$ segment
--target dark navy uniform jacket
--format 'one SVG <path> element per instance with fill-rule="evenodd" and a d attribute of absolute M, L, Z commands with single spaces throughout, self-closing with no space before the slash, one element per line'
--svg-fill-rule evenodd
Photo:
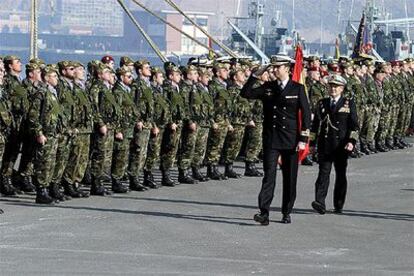
<path fill-rule="evenodd" d="M 331 110 L 331 98 L 324 98 L 318 102 L 315 116 L 312 124 L 311 133 L 311 145 L 315 145 L 317 140 L 319 153 L 330 154 L 339 150 L 342 151 L 349 142 L 355 145 L 358 138 L 358 121 L 355 103 L 353 100 L 342 96 L 338 101 L 338 102 L 333 110 Z"/>
<path fill-rule="evenodd" d="M 305 91 L 304 86 L 291 80 L 290 79 L 283 90 L 282 90 L 276 80 L 259 85 L 258 80 L 253 76 L 251 76 L 241 91 L 241 96 L 250 99 L 260 99 L 263 103 L 263 113 L 264 117 L 263 126 L 263 146 L 264 150 L 269 149 L 290 150 L 295 149 L 299 141 L 307 142 L 310 133 L 311 113 L 309 103 Z M 298 114 L 299 108 L 301 111 L 301 130 L 298 129 Z"/>

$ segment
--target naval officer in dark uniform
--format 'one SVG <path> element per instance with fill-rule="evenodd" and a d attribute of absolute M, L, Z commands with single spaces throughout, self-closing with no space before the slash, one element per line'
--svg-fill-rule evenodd
<path fill-rule="evenodd" d="M 268 67 L 263 66 L 252 75 L 244 86 L 241 92 L 241 96 L 250 99 L 260 99 L 263 103 L 263 112 L 264 116 L 263 129 L 264 176 L 262 182 L 262 187 L 259 196 L 259 205 L 260 213 L 254 216 L 254 220 L 264 225 L 269 225 L 269 210 L 274 194 L 276 180 L 277 164 L 277 160 L 281 155 L 282 163 L 283 189 L 282 212 L 282 223 L 291 223 L 291 219 L 290 215 L 296 198 L 296 189 L 298 166 L 298 150 L 304 149 L 308 139 L 311 120 L 311 114 L 308 100 L 303 85 L 290 80 L 289 75 L 291 58 L 280 56 L 272 56 L 271 61 L 277 80 L 264 83 L 259 83 L 258 78 Z M 299 111 L 301 109 L 301 129 L 298 129 Z"/>
<path fill-rule="evenodd" d="M 317 148 L 319 164 L 319 173 L 315 185 L 315 201 L 311 202 L 314 210 L 321 214 L 325 214 L 325 199 L 327 195 L 331 169 L 333 163 L 336 174 L 333 201 L 336 213 L 341 213 L 345 202 L 347 187 L 347 180 L 346 175 L 348 155 L 352 152 L 358 138 L 358 122 L 356 109 L 354 101 L 345 97 L 342 95 L 347 82 L 344 78 L 338 75 L 333 75 L 329 80 L 329 97 L 323 99 L 318 102 L 314 119 L 311 131 L 311 150 L 314 151 L 314 147 L 317 143 Z"/>

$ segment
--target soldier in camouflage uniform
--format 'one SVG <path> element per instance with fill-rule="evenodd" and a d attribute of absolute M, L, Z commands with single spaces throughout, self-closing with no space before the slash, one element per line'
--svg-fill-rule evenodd
<path fill-rule="evenodd" d="M 374 137 L 378 127 L 380 112 L 381 104 L 381 97 L 378 93 L 376 84 L 373 75 L 375 68 L 374 62 L 370 60 L 367 60 L 363 62 L 367 69 L 363 77 L 363 82 L 365 85 L 366 96 L 367 100 L 366 101 L 368 113 L 369 118 L 366 133 L 366 150 L 372 153 L 377 153 Z"/>
<path fill-rule="evenodd" d="M 144 182 L 146 186 L 151 186 L 154 188 L 158 187 L 153 175 L 153 170 L 157 161 L 159 163 L 162 138 L 163 137 L 165 128 L 169 126 L 172 122 L 171 114 L 170 109 L 170 104 L 163 91 L 163 84 L 165 80 L 164 74 L 160 68 L 156 67 L 152 69 L 151 83 L 153 92 L 154 102 L 154 123 L 159 130 L 158 134 L 151 133 L 150 138 L 148 145 L 147 152 L 147 158 L 145 163 L 144 176 Z"/>
<path fill-rule="evenodd" d="M 63 124 L 63 129 L 62 133 L 58 138 L 58 146 L 56 154 L 56 163 L 54 167 L 54 172 L 52 178 L 52 184 L 60 185 L 65 170 L 68 163 L 70 153 L 73 140 L 78 131 L 75 126 L 76 116 L 75 111 L 74 85 L 75 67 L 73 61 L 63 61 L 58 64 L 60 76 L 57 89 L 59 102 L 62 108 L 62 112 L 64 113 L 62 124 Z M 63 185 L 66 195 L 73 196 L 67 192 L 71 189 L 70 184 L 63 181 Z"/>
<path fill-rule="evenodd" d="M 225 141 L 223 153 L 223 157 L 225 165 L 225 176 L 229 178 L 238 178 L 241 176 L 233 170 L 233 163 L 237 157 L 240 151 L 246 126 L 254 126 L 250 110 L 250 103 L 247 99 L 240 96 L 240 92 L 246 80 L 244 70 L 241 68 L 236 68 L 230 75 L 232 83 L 229 89 L 229 91 L 232 101 L 230 122 L 233 127 L 233 131 L 229 132 L 228 133 Z"/>
<path fill-rule="evenodd" d="M 388 145 L 392 147 L 392 149 L 404 148 L 404 146 L 399 143 L 398 136 L 398 124 L 399 116 L 402 116 L 400 105 L 404 102 L 405 94 L 402 83 L 401 83 L 399 75 L 400 73 L 400 65 L 398 61 L 394 61 L 391 63 L 392 67 L 392 72 L 390 77 L 392 90 L 392 95 L 390 104 L 392 108 L 389 128 L 387 136 Z M 402 119 L 402 117 L 399 118 Z"/>
<path fill-rule="evenodd" d="M 389 150 L 385 146 L 385 139 L 381 140 L 380 136 L 386 128 L 387 113 L 384 104 L 384 88 L 383 84 L 386 77 L 385 70 L 379 66 L 375 70 L 373 76 L 375 81 L 377 97 L 377 103 L 374 107 L 378 108 L 378 124 L 375 132 L 374 141 L 375 147 L 377 151 L 382 152 L 386 152 Z"/>
<path fill-rule="evenodd" d="M 410 102 L 409 107 L 407 111 L 408 112 L 407 116 L 408 120 L 407 121 L 408 135 L 412 135 L 414 132 L 414 59 L 412 58 L 408 58 L 406 59 L 405 60 L 404 67 L 404 71 L 408 82 L 410 87 L 409 102 Z"/>
<path fill-rule="evenodd" d="M 165 69 L 168 78 L 164 83 L 163 90 L 170 104 L 172 120 L 172 124 L 167 127 L 164 131 L 161 147 L 161 159 L 160 166 L 162 173 L 162 185 L 167 186 L 175 186 L 176 184 L 171 178 L 170 171 L 174 164 L 180 141 L 183 122 L 186 118 L 186 110 L 188 107 L 182 94 L 179 85 L 181 78 L 181 72 L 178 67 L 171 65 Z"/>
<path fill-rule="evenodd" d="M 97 69 L 98 78 L 94 83 L 90 91 L 95 111 L 96 112 L 94 118 L 95 132 L 91 160 L 91 174 L 92 178 L 91 195 L 105 196 L 107 192 L 103 184 L 106 168 L 111 167 L 112 161 L 112 155 L 114 138 L 119 139 L 123 139 L 123 135 L 121 131 L 119 122 L 122 115 L 122 111 L 116 100 L 114 95 L 111 90 L 110 82 L 112 78 L 111 69 L 102 63 Z"/>
<path fill-rule="evenodd" d="M 228 178 L 218 170 L 218 164 L 223 147 L 228 131 L 232 131 L 234 130 L 229 121 L 232 102 L 231 101 L 231 97 L 227 88 L 227 82 L 229 74 L 227 67 L 224 64 L 218 63 L 214 66 L 214 72 L 215 76 L 209 85 L 209 90 L 214 100 L 214 108 L 215 112 L 213 118 L 214 122 L 210 131 L 210 135 L 208 139 L 207 154 L 206 158 L 207 164 L 207 175 L 210 179 L 217 180 L 224 180 Z"/>
<path fill-rule="evenodd" d="M 183 69 L 184 79 L 180 85 L 180 93 L 184 101 L 185 113 L 185 118 L 183 121 L 183 126 L 178 156 L 178 167 L 179 171 L 178 182 L 186 184 L 194 184 L 198 181 L 192 178 L 190 170 L 192 158 L 194 152 L 197 136 L 198 125 L 196 116 L 194 116 L 194 108 L 198 107 L 192 105 L 193 101 L 192 97 L 197 94 L 197 89 L 196 84 L 198 81 L 198 69 L 193 65 L 189 65 Z"/>
<path fill-rule="evenodd" d="M 258 157 L 262 149 L 263 115 L 263 106 L 262 101 L 258 100 L 250 100 L 251 107 L 251 111 L 252 119 L 255 125 L 248 125 L 245 130 L 246 139 L 245 160 L 245 170 L 244 175 L 250 177 L 260 177 L 264 174 L 256 168 L 255 164 L 259 161 Z M 254 86 L 257 87 L 268 81 L 269 81 L 269 75 L 267 71 L 260 76 L 260 78 Z"/>
<path fill-rule="evenodd" d="M 121 183 L 121 180 L 125 174 L 128 166 L 129 158 L 128 160 L 131 142 L 134 136 L 134 130 L 137 123 L 138 111 L 133 99 L 130 86 L 132 84 L 133 80 L 132 72 L 130 68 L 125 65 L 117 70 L 117 76 L 118 80 L 113 89 L 114 96 L 117 100 L 119 105 L 122 109 L 121 130 L 123 134 L 123 139 L 115 139 L 112 161 L 112 180 L 113 190 L 119 193 L 127 192 L 127 188 L 123 187 Z"/>
<path fill-rule="evenodd" d="M 394 97 L 393 92 L 391 77 L 392 70 L 389 62 L 380 65 L 380 69 L 385 73 L 385 77 L 382 83 L 382 89 L 384 94 L 383 101 L 383 107 L 381 112 L 381 116 L 379 125 L 379 129 L 377 135 L 377 143 L 383 146 L 386 151 L 394 148 L 392 139 L 389 139 L 388 136 L 392 123 L 392 116 L 394 111 L 393 100 Z"/>
<path fill-rule="evenodd" d="M 131 88 L 134 101 L 139 113 L 137 118 L 138 122 L 135 128 L 134 137 L 131 146 L 129 170 L 130 178 L 130 188 L 140 191 L 147 190 L 146 186 L 141 185 L 139 177 L 144 167 L 147 156 L 147 152 L 149 140 L 151 133 L 158 135 L 159 130 L 154 123 L 154 100 L 153 93 L 150 81 L 151 73 L 150 63 L 146 59 L 135 62 L 135 67 L 138 78 L 133 83 Z M 145 184 L 149 188 L 158 188 L 152 183 L 147 181 Z"/>
<path fill-rule="evenodd" d="M 214 123 L 213 119 L 214 111 L 214 105 L 213 98 L 209 91 L 208 85 L 211 80 L 211 73 L 206 69 L 199 69 L 199 80 L 196 85 L 198 90 L 191 95 L 190 100 L 191 113 L 194 121 L 196 121 L 198 126 L 197 131 L 197 135 L 194 152 L 191 160 L 192 174 L 193 178 L 201 182 L 208 181 L 208 177 L 204 175 L 200 172 L 200 168 L 203 164 L 206 152 L 209 133 L 210 129 Z"/>
<path fill-rule="evenodd" d="M 32 183 L 33 166 L 34 150 L 34 145 L 33 134 L 31 134 L 27 125 L 27 120 L 23 122 L 24 126 L 22 132 L 22 152 L 19 166 L 17 179 L 18 185 L 21 190 L 25 192 L 32 192 L 36 189 Z M 32 97 L 36 94 L 38 89 L 40 89 L 43 84 L 42 82 L 41 69 L 45 65 L 44 62 L 39 59 L 32 59 L 29 64 L 26 65 L 26 78 L 22 82 L 27 92 L 27 96 L 30 102 L 32 102 Z"/>
<path fill-rule="evenodd" d="M 63 174 L 62 182 L 65 188 L 65 194 L 68 196 L 77 198 L 82 197 L 88 197 L 89 193 L 85 192 L 80 189 L 80 184 L 85 174 L 85 172 L 89 163 L 90 139 L 93 127 L 93 112 L 91 100 L 86 90 L 85 79 L 85 67 L 79 62 L 73 62 L 74 69 L 73 82 L 73 101 L 74 99 L 73 111 L 76 116 L 73 116 L 73 127 L 77 130 L 75 135 L 73 136 L 69 151 L 69 158 Z"/>
<path fill-rule="evenodd" d="M 0 169 L 2 165 L 3 157 L 5 151 L 6 139 L 10 136 L 10 132 L 13 128 L 13 115 L 11 112 L 11 104 L 6 97 L 5 92 L 3 87 L 3 83 L 5 72 L 4 68 L 0 65 Z M 14 187 L 5 185 L 3 186 L 0 180 L 0 193 L 1 193 L 7 196 L 16 194 L 15 193 Z"/>
<path fill-rule="evenodd" d="M 405 60 L 400 63 L 401 65 L 401 72 L 399 77 L 404 89 L 404 101 L 401 105 L 402 108 L 400 116 L 401 118 L 400 124 L 398 130 L 398 135 L 397 137 L 399 144 L 405 147 L 409 147 L 409 144 L 403 139 L 406 135 L 411 117 L 412 108 L 413 104 L 413 90 L 412 81 L 409 74 L 410 70 L 410 63 Z"/>
<path fill-rule="evenodd" d="M 22 65 L 19 57 L 15 56 L 6 56 L 4 59 L 4 66 L 7 74 L 4 78 L 4 82 L 3 87 L 4 87 L 5 97 L 9 100 L 11 113 L 13 114 L 13 126 L 6 140 L 5 150 L 3 155 L 2 174 L 2 193 L 6 195 L 15 195 L 16 190 L 12 185 L 13 168 L 18 156 L 21 146 L 23 134 L 24 133 L 23 129 L 29 107 L 29 102 L 27 96 L 27 91 L 22 84 L 19 76 L 22 70 Z"/>
<path fill-rule="evenodd" d="M 308 92 L 312 113 L 315 114 L 317 106 L 318 101 L 328 96 L 328 93 L 327 88 L 321 81 L 321 75 L 319 69 L 316 67 L 310 67 L 308 70 L 309 76 L 307 84 Z"/>
<path fill-rule="evenodd" d="M 28 125 L 36 140 L 34 166 L 34 177 L 37 188 L 36 203 L 50 204 L 55 200 L 61 197 L 60 193 L 57 186 L 53 185 L 52 179 L 56 162 L 56 156 L 58 145 L 58 138 L 62 131 L 62 121 L 64 114 L 58 99 L 58 93 L 56 89 L 58 85 L 58 78 L 57 71 L 51 66 L 45 68 L 43 74 L 46 85 L 46 87 L 40 87 L 34 96 L 28 115 Z"/>

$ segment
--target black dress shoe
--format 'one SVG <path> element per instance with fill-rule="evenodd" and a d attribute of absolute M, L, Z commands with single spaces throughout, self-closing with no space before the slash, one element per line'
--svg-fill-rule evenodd
<path fill-rule="evenodd" d="M 265 226 L 269 225 L 269 218 L 267 214 L 263 214 L 259 213 L 254 215 L 254 220 L 262 225 L 266 225 Z"/>
<path fill-rule="evenodd" d="M 289 214 L 284 214 L 282 218 L 281 223 L 288 224 L 292 223 L 291 222 L 291 218 Z"/>
<path fill-rule="evenodd" d="M 309 155 L 304 159 L 302 160 L 301 165 L 306 166 L 313 166 L 313 163 Z"/>
<path fill-rule="evenodd" d="M 342 214 L 342 209 L 336 208 L 335 208 L 333 212 L 333 213 L 338 214 Z"/>
<path fill-rule="evenodd" d="M 313 201 L 311 205 L 312 205 L 312 208 L 320 214 L 322 215 L 326 213 L 326 210 L 324 206 L 320 203 L 316 201 Z"/>

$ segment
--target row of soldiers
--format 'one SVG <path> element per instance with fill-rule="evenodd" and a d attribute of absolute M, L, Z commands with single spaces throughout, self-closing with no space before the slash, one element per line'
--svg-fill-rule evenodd
<path fill-rule="evenodd" d="M 233 170 L 233 163 L 239 154 L 243 141 L 245 141 L 245 176 L 263 176 L 255 165 L 261 150 L 262 110 L 261 101 L 249 101 L 241 97 L 239 93 L 251 71 L 252 64 L 231 64 L 226 61 L 196 66 L 191 64 L 182 68 L 166 62 L 164 70 L 151 66 L 147 60 L 134 61 L 127 57 L 121 58 L 120 67 L 115 70 L 113 57 L 106 56 L 100 61 L 89 62 L 86 69 L 80 62 L 67 61 L 46 65 L 41 59 L 32 59 L 26 66 L 26 78 L 21 82 L 22 64 L 18 56 L 5 56 L 0 71 L 0 117 L 0 155 L 2 175 L 0 192 L 8 197 L 20 192 L 36 192 L 36 202 L 45 204 L 92 195 L 105 196 L 108 192 L 103 183 L 112 182 L 112 192 L 125 193 L 130 190 L 139 191 L 158 188 L 153 172 L 158 163 L 162 174 L 161 186 L 174 186 L 181 183 L 192 184 L 205 181 L 241 177 Z M 178 183 L 171 177 L 171 170 L 176 164 L 179 169 Z M 224 174 L 218 170 L 219 162 L 225 162 Z M 90 185 L 89 192 L 80 187 L 82 183 Z M 207 165 L 207 175 L 203 174 L 199 169 Z M 128 186 L 123 185 L 123 180 L 128 180 Z M 259 82 L 269 81 L 267 76 Z"/>
<path fill-rule="evenodd" d="M 351 60 L 345 57 L 339 59 L 337 63 L 332 63 L 324 69 L 318 57 L 310 57 L 309 61 L 307 85 L 312 109 L 315 110 L 317 101 L 328 96 L 326 80 L 326 69 L 332 74 L 341 75 L 347 82 L 345 89 L 345 96 L 354 99 L 356 104 L 359 124 L 359 144 L 351 156 L 355 157 L 380 152 L 386 152 L 393 149 L 402 149 L 410 146 L 404 139 L 406 135 L 412 132 L 414 105 L 414 61 L 412 57 L 401 61 L 385 62 L 375 62 L 370 57 Z"/>

